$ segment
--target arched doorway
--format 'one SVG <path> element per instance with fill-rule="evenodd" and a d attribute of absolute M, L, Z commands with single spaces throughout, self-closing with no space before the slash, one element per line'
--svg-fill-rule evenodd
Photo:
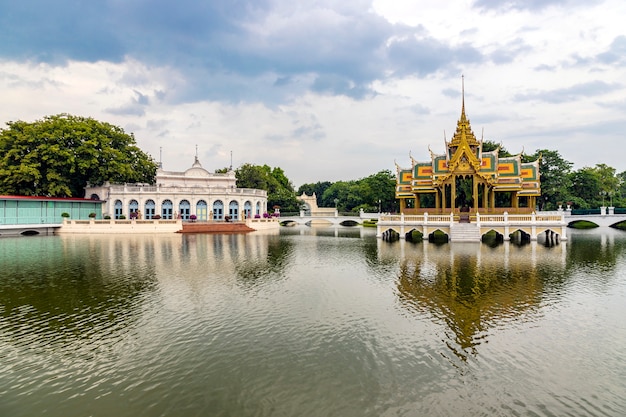
<path fill-rule="evenodd" d="M 190 204 L 188 200 L 181 200 L 179 204 L 179 215 L 181 219 L 185 220 L 189 220 L 190 214 Z"/>
<path fill-rule="evenodd" d="M 123 206 L 121 200 L 116 200 L 114 204 L 114 218 L 116 219 L 120 219 L 123 214 Z"/>
<path fill-rule="evenodd" d="M 156 213 L 155 211 L 156 209 L 156 205 L 154 201 L 155 200 L 150 199 L 146 201 L 144 211 L 145 215 L 145 219 L 152 219 Z"/>
<path fill-rule="evenodd" d="M 164 200 L 162 204 L 161 215 L 162 219 L 172 219 L 173 217 L 173 204 L 171 200 Z"/>
<path fill-rule="evenodd" d="M 213 203 L 213 220 L 222 220 L 224 215 L 224 205 L 222 201 L 218 200 Z"/>
<path fill-rule="evenodd" d="M 138 201 L 133 199 L 133 200 L 130 201 L 129 206 L 129 218 L 132 218 L 138 215 L 134 214 L 137 213 L 139 208 L 139 204 Z"/>
<path fill-rule="evenodd" d="M 205 221 L 207 220 L 207 211 L 208 207 L 206 201 L 202 200 L 201 200 L 197 202 L 196 207 L 196 215 L 198 220 Z"/>
<path fill-rule="evenodd" d="M 232 220 L 238 220 L 239 212 L 239 206 L 238 202 L 233 200 L 229 204 L 229 215 Z"/>

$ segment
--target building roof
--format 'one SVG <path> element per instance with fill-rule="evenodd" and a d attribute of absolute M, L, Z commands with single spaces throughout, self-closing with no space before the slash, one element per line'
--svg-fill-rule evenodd
<path fill-rule="evenodd" d="M 81 198 L 75 197 L 60 197 L 38 196 L 27 196 L 5 195 L 0 195 L 0 200 L 13 200 L 36 201 L 53 201 L 76 202 L 105 202 L 100 200 Z"/>

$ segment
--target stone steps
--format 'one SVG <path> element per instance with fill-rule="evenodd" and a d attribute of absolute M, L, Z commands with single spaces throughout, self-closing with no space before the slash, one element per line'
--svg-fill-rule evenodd
<path fill-rule="evenodd" d="M 481 242 L 481 236 L 479 228 L 473 223 L 454 223 L 450 231 L 450 242 Z"/>
<path fill-rule="evenodd" d="M 247 233 L 255 230 L 249 227 L 244 223 L 240 222 L 197 222 L 193 223 L 183 223 L 183 228 L 178 233 Z"/>

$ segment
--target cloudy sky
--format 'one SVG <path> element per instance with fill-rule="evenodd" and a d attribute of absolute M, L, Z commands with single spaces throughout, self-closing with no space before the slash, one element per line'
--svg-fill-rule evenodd
<path fill-rule="evenodd" d="M 0 0 L 0 123 L 17 120 L 34 121 L 53 114 L 68 113 L 109 122 L 135 134 L 138 145 L 157 160 L 162 159 L 165 170 L 185 170 L 192 164 L 197 144 L 200 161 L 210 171 L 228 166 L 249 163 L 282 168 L 296 187 L 304 183 L 358 179 L 395 166 L 410 166 L 409 153 L 417 160 L 429 160 L 428 146 L 437 154 L 444 151 L 444 135 L 450 139 L 461 112 L 461 78 L 464 74 L 466 111 L 476 136 L 502 143 L 510 152 L 533 152 L 540 147 L 558 151 L 577 168 L 605 162 L 619 171 L 626 171 L 626 3 L 622 0 L 339 0 L 19 0 Z"/>

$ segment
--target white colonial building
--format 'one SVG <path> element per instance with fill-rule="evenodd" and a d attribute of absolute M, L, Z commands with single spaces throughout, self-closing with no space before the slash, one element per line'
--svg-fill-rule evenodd
<path fill-rule="evenodd" d="M 107 182 L 101 186 L 87 186 L 85 196 L 92 199 L 106 201 L 102 206 L 103 216 L 109 215 L 113 219 L 137 217 L 145 219 L 151 219 L 158 215 L 163 219 L 180 218 L 187 221 L 194 214 L 198 221 L 215 220 L 224 220 L 226 215 L 234 220 L 262 216 L 267 210 L 267 192 L 263 190 L 237 188 L 235 172 L 231 170 L 226 173 L 211 173 L 202 167 L 196 156 L 192 167 L 183 172 L 164 171 L 160 166 L 156 173 L 156 184 L 111 184 Z"/>

